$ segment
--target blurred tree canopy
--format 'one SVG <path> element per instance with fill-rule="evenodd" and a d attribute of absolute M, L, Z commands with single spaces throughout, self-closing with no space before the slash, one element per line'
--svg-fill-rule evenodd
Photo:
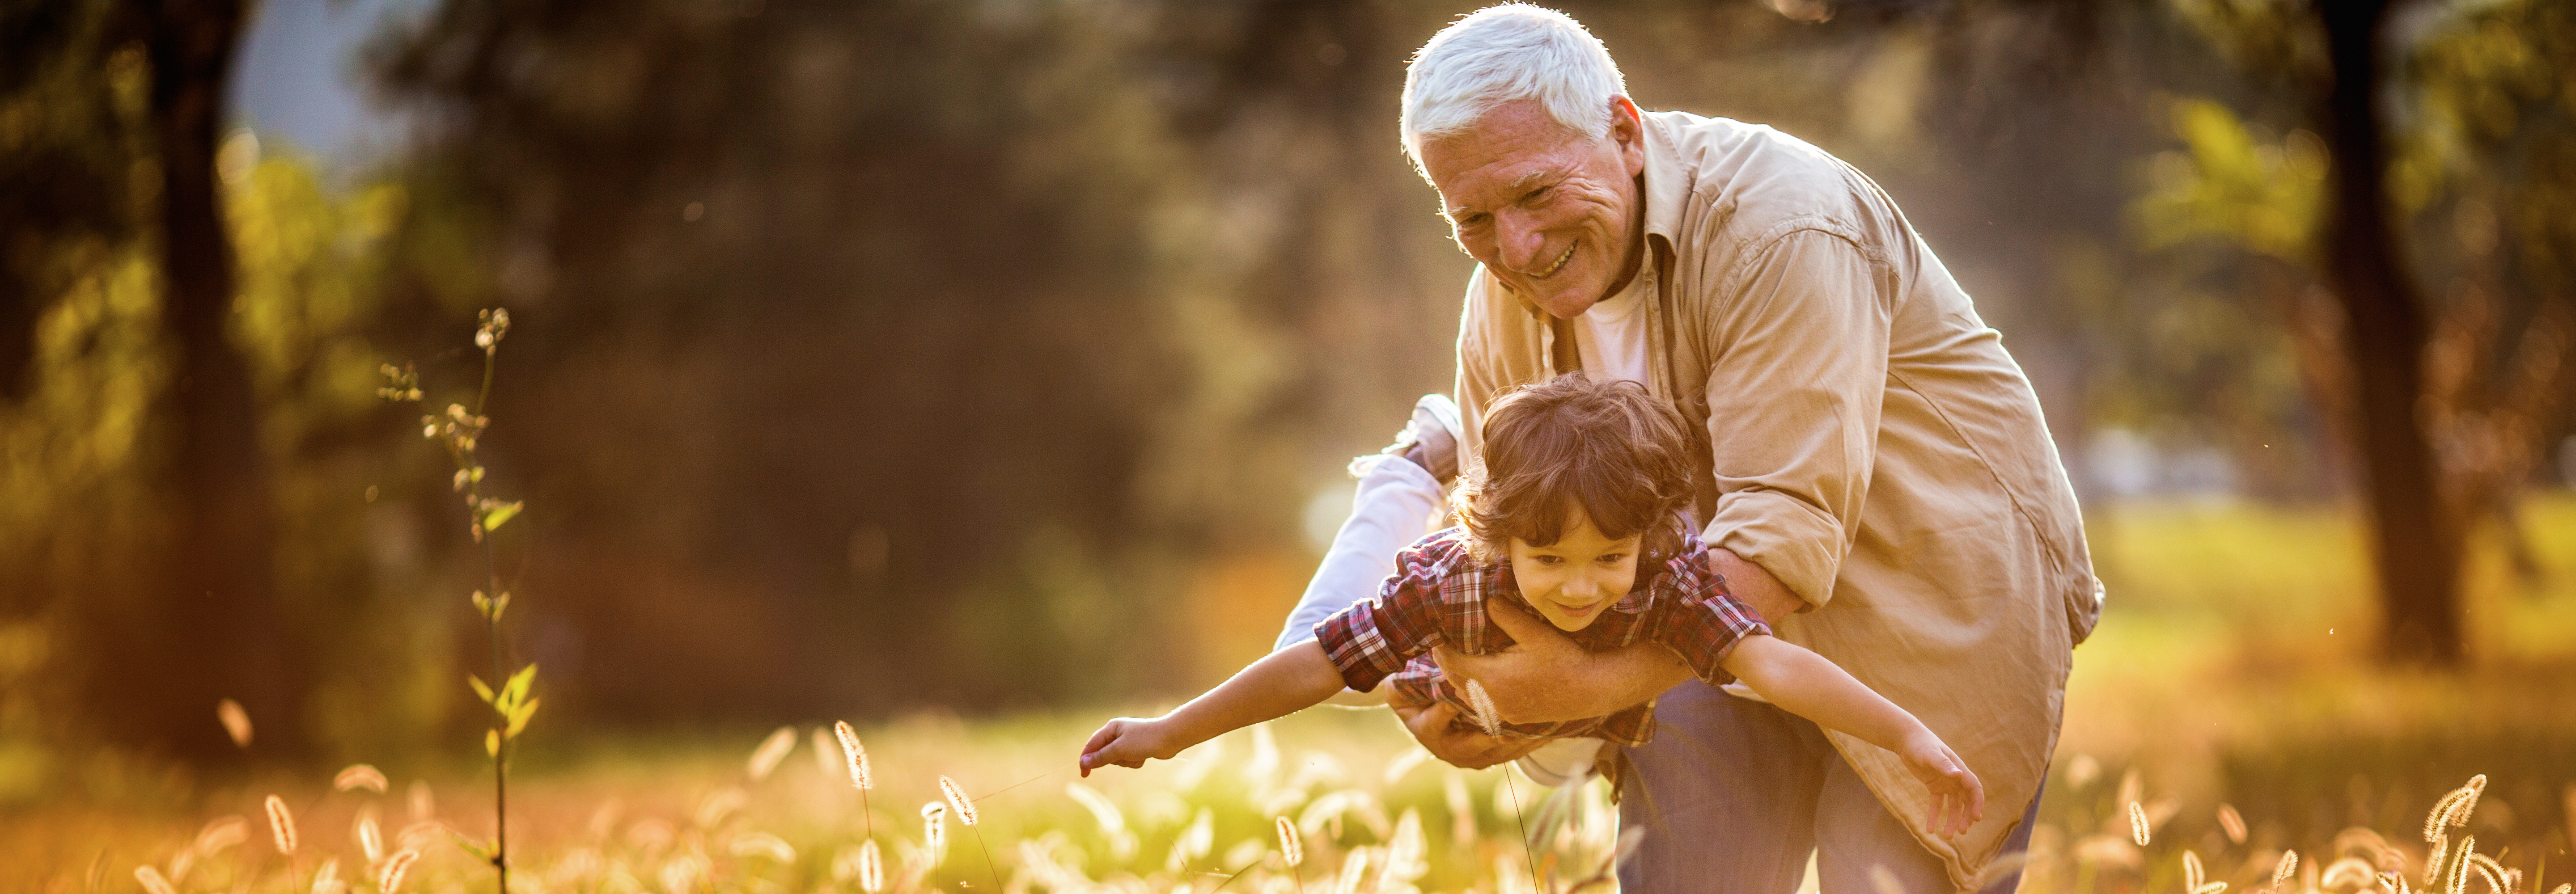
<path fill-rule="evenodd" d="M 529 512 L 499 537 L 504 573 L 564 719 L 604 725 L 694 723 L 1100 700 L 1189 687 L 1265 646 L 1313 560 L 1300 517 L 1347 486 L 1340 461 L 1383 443 L 1418 393 L 1448 390 L 1458 293 L 1468 270 L 1393 136 L 1405 57 L 1465 6 L 1373 0 L 1299 2 L 687 0 L 620 6 L 553 0 L 447 0 L 383 32 L 365 55 L 373 89 L 420 124 L 418 145 L 356 186 L 327 186 L 288 148 L 236 133 L 212 162 L 239 274 L 221 332 L 241 358 L 252 402 L 230 417 L 255 434 L 269 531 L 271 655 L 290 684 L 253 712 L 340 755 L 397 753 L 473 725 L 451 690 L 477 644 L 459 639 L 476 577 L 445 474 L 409 416 L 372 400 L 377 364 L 416 364 L 434 407 L 472 387 L 474 311 L 505 305 L 515 318 L 484 443 L 497 488 L 529 497 Z M 2235 491 L 2265 500 L 2339 500 L 2359 471 L 2355 375 L 2323 265 L 2335 152 L 2313 117 L 2323 33 L 2287 0 L 1851 2 L 1806 25 L 1756 3 L 1568 3 L 1610 45 L 1641 105 L 1768 122 L 1851 161 L 1890 189 L 2030 372 L 2086 498 L 2117 493 L 2092 461 L 2104 430 L 2228 468 Z M 99 705 L 152 682 L 113 674 L 116 630 L 189 634 L 147 557 L 184 556 L 191 451 L 167 396 L 184 376 L 161 273 L 148 40 L 107 3 L 9 6 L 2 57 L 0 439 L 12 501 L 0 515 L 0 740 L 88 733 L 149 742 Z M 2425 293 L 2427 441 L 2461 514 L 2504 519 L 2567 427 L 2567 287 L 2576 248 L 2569 12 L 2539 0 L 2404 7 L 2393 30 L 2390 213 Z"/>

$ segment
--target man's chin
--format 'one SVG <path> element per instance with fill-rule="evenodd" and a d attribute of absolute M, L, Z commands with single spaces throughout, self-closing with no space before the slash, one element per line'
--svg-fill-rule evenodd
<path fill-rule="evenodd" d="M 1537 299 L 1533 303 L 1552 316 L 1563 319 L 1571 319 L 1581 315 L 1598 302 L 1599 296 L 1580 289 L 1572 289 L 1565 292 Z"/>

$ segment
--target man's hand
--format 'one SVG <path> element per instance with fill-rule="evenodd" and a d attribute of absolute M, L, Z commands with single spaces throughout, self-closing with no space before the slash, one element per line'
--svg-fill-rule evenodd
<path fill-rule="evenodd" d="M 1737 556 L 1729 550 L 1711 547 L 1707 552 L 1709 569 L 1725 579 L 1728 591 L 1737 599 L 1757 611 L 1767 623 L 1776 624 L 1782 619 L 1807 608 L 1807 603 L 1760 566 Z"/>
<path fill-rule="evenodd" d="M 1519 741 L 1484 735 L 1479 732 L 1458 730 L 1452 725 L 1458 714 L 1450 705 L 1437 703 L 1429 705 L 1390 702 L 1390 706 L 1421 745 L 1434 756 L 1461 769 L 1480 770 L 1517 759 L 1541 746 L 1546 740 Z"/>
<path fill-rule="evenodd" d="M 1488 618 L 1515 641 L 1513 649 L 1481 655 L 1468 655 L 1445 648 L 1435 649 L 1435 657 L 1452 686 L 1463 686 L 1470 678 L 1483 684 L 1503 721 L 1515 723 L 1553 722 L 1606 715 L 1643 702 L 1692 677 L 1688 667 L 1670 650 L 1648 643 L 1600 653 L 1589 653 L 1543 619 L 1496 599 L 1487 603 Z"/>

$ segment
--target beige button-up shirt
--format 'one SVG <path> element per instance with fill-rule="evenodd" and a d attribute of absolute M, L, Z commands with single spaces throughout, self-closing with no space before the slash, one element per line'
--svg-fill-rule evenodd
<path fill-rule="evenodd" d="M 1961 837 L 1944 841 L 1922 827 L 1929 794 L 1893 754 L 1837 732 L 1830 741 L 1963 886 L 1995 856 L 2040 785 L 2054 747 L 2072 648 L 2090 632 L 2101 606 L 2076 500 L 2027 379 L 1948 272 L 1876 183 L 1827 153 L 1770 128 L 1667 111 L 1645 115 L 1645 241 L 1660 274 L 1647 313 L 1654 374 L 1647 387 L 1691 420 L 1709 474 L 1696 501 L 1706 540 L 1761 566 L 1809 605 L 1775 625 L 1783 637 L 1819 652 L 1922 720 L 1967 760 L 1988 794 L 1986 818 Z M 1569 329 L 1478 268 L 1469 281 L 1460 328 L 1456 393 L 1475 449 L 1484 409 L 1501 391 L 1579 367 Z"/>

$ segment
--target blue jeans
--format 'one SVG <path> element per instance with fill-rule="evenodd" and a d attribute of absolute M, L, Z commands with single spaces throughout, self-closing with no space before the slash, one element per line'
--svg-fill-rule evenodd
<path fill-rule="evenodd" d="M 1653 741 L 1625 752 L 1634 769 L 1624 781 L 1620 809 L 1622 827 L 1647 829 L 1637 851 L 1618 873 L 1622 891 L 1636 894 L 1790 894 L 1801 882 L 1809 852 L 1814 851 L 1822 894 L 1874 894 L 1871 866 L 1886 866 L 1906 892 L 1954 892 L 1942 861 L 1919 845 L 1903 823 L 1887 811 L 1813 723 L 1770 705 L 1732 696 L 1694 680 L 1666 692 L 1657 702 L 1658 731 Z M 2026 850 L 2038 802 L 2035 794 L 2003 852 Z M 2018 871 L 1998 880 L 1980 894 L 2008 894 L 2019 885 Z"/>

